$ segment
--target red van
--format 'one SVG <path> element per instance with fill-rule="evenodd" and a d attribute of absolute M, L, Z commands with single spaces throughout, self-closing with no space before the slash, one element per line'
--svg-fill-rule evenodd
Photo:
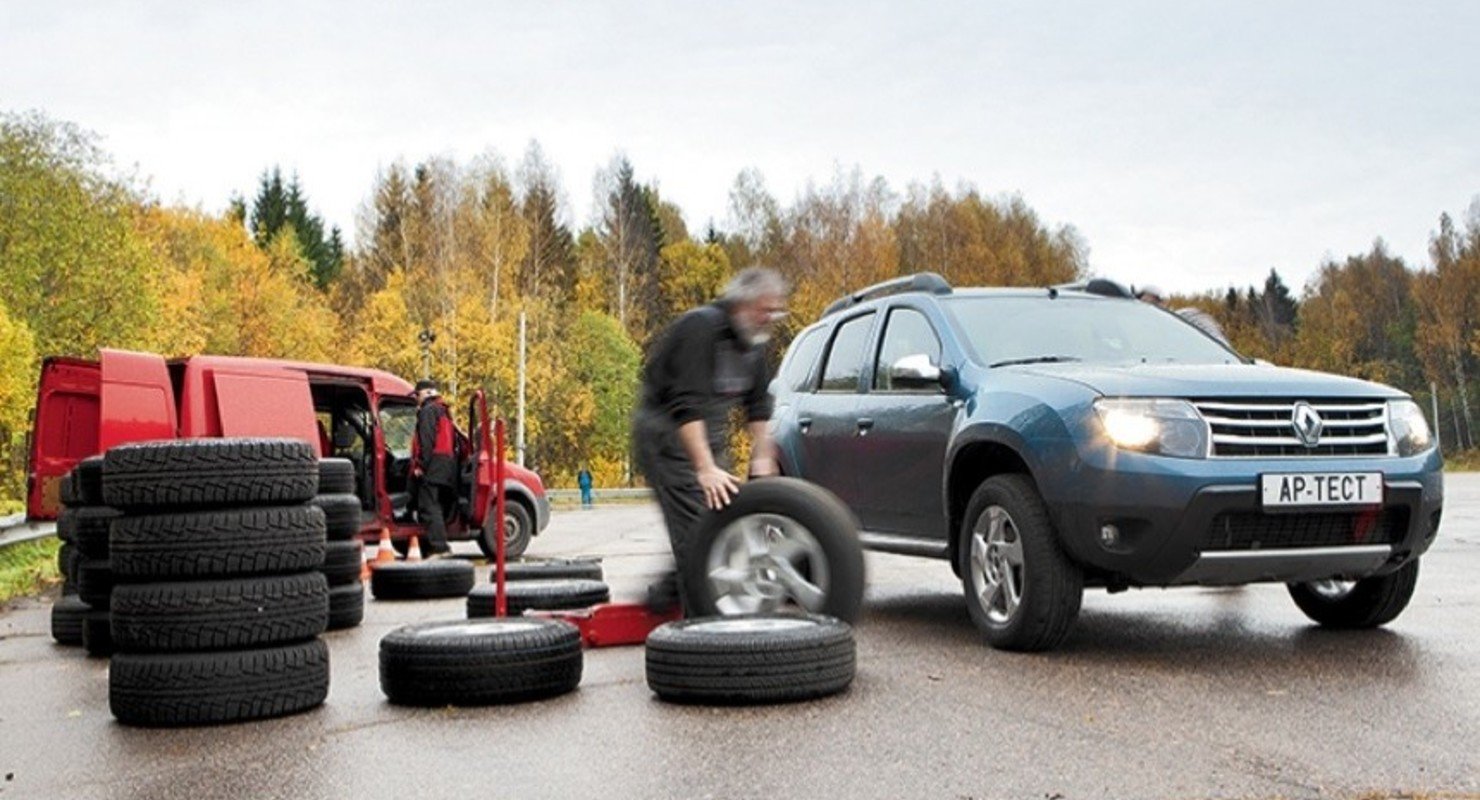
<path fill-rule="evenodd" d="M 171 360 L 152 354 L 104 349 L 97 361 L 52 356 L 43 362 L 33 425 L 28 470 L 28 517 L 34 520 L 54 519 L 59 507 L 59 479 L 82 459 L 125 442 L 160 439 L 235 436 L 286 436 L 310 441 L 322 457 L 343 457 L 354 463 L 363 519 L 360 537 L 372 543 L 386 527 L 399 549 L 422 530 L 407 514 L 411 443 L 415 427 L 416 406 L 410 383 L 390 373 L 371 369 L 255 358 L 200 356 Z M 476 540 L 486 555 L 493 556 L 493 446 L 486 401 L 480 389 L 470 401 L 468 427 L 474 452 L 460 505 L 448 522 L 449 540 Z M 516 557 L 549 522 L 549 504 L 543 483 L 534 472 L 505 461 L 507 554 Z"/>

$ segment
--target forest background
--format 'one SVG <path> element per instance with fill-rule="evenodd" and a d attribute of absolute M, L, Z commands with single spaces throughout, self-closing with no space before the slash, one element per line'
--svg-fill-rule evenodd
<path fill-rule="evenodd" d="M 527 318 L 526 462 L 554 486 L 573 485 L 575 472 L 587 464 L 601 487 L 629 483 L 628 424 L 644 349 L 676 314 L 714 297 L 731 273 L 757 262 L 778 268 L 795 286 L 781 347 L 833 298 L 873 282 L 929 269 L 958 285 L 1046 285 L 1090 277 L 1089 247 L 1071 226 L 1048 227 L 1020 196 L 987 194 L 970 182 L 948 187 L 938 179 L 896 188 L 854 166 L 808 185 L 787 203 L 771 194 L 758 171 L 741 172 L 730 189 L 728 219 L 698 228 L 620 153 L 594 175 L 591 219 L 572 221 L 565 180 L 534 142 L 512 163 L 493 153 L 465 161 L 435 156 L 381 168 L 358 212 L 352 247 L 338 228 L 326 228 L 296 177 L 269 166 L 250 196 L 227 197 L 218 211 L 160 203 L 143 177 L 118 170 L 92 133 L 38 113 L 0 113 L 0 514 L 21 509 L 27 442 L 41 359 L 59 354 L 93 358 L 101 346 L 179 355 L 202 353 L 288 358 L 379 367 L 413 380 L 428 372 L 441 380 L 454 408 L 475 387 L 489 390 L 503 416 L 514 418 L 519 315 Z M 1272 266 L 1261 286 L 1210 286 L 1204 294 L 1173 299 L 1173 305 L 1198 305 L 1215 316 L 1244 355 L 1389 383 L 1413 394 L 1432 419 L 1452 464 L 1476 464 L 1475 404 L 1480 397 L 1480 204 L 1479 199 L 1457 220 L 1438 209 L 1425 263 L 1404 263 L 1375 238 L 1369 251 L 1322 263 L 1307 285 L 1291 290 Z"/>

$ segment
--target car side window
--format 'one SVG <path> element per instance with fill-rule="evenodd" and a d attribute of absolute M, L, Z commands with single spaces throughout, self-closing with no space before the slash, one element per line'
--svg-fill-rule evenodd
<path fill-rule="evenodd" d="M 819 328 L 808 331 L 791 347 L 788 358 L 783 368 L 781 377 L 783 385 L 794 391 L 805 391 L 810 388 L 809 383 L 815 366 L 825 340 L 824 330 Z"/>
<path fill-rule="evenodd" d="M 941 362 L 941 345 L 939 339 L 927 317 L 921 312 L 912 308 L 900 307 L 889 311 L 873 375 L 873 389 L 881 391 L 892 391 L 890 368 L 896 361 L 906 356 L 923 354 L 928 356 L 933 365 L 939 366 Z"/>
<path fill-rule="evenodd" d="M 857 385 L 863 365 L 864 357 L 873 320 L 873 313 L 868 313 L 843 322 L 838 327 L 827 355 L 820 387 L 820 391 L 857 391 Z"/>

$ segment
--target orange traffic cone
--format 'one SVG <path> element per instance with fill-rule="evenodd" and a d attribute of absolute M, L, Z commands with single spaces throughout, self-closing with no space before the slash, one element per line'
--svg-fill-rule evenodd
<path fill-rule="evenodd" d="M 417 535 L 413 534 L 411 539 L 411 543 L 408 549 L 406 560 L 413 562 L 421 561 L 423 558 Z"/>
<path fill-rule="evenodd" d="M 388 528 L 389 527 L 382 527 L 380 538 L 376 550 L 374 561 L 377 565 L 384 563 L 396 561 L 396 559 Z"/>

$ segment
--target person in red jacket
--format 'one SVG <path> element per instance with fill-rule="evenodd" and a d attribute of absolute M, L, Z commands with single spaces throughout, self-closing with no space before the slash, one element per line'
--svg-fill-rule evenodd
<path fill-rule="evenodd" d="M 426 530 L 428 557 L 444 557 L 451 553 L 446 534 L 446 518 L 456 501 L 457 484 L 459 472 L 456 431 L 448 407 L 440 396 L 436 381 L 422 380 L 415 385 L 415 395 L 419 405 L 415 435 L 412 442 L 412 476 L 418 480 L 417 515 Z"/>

